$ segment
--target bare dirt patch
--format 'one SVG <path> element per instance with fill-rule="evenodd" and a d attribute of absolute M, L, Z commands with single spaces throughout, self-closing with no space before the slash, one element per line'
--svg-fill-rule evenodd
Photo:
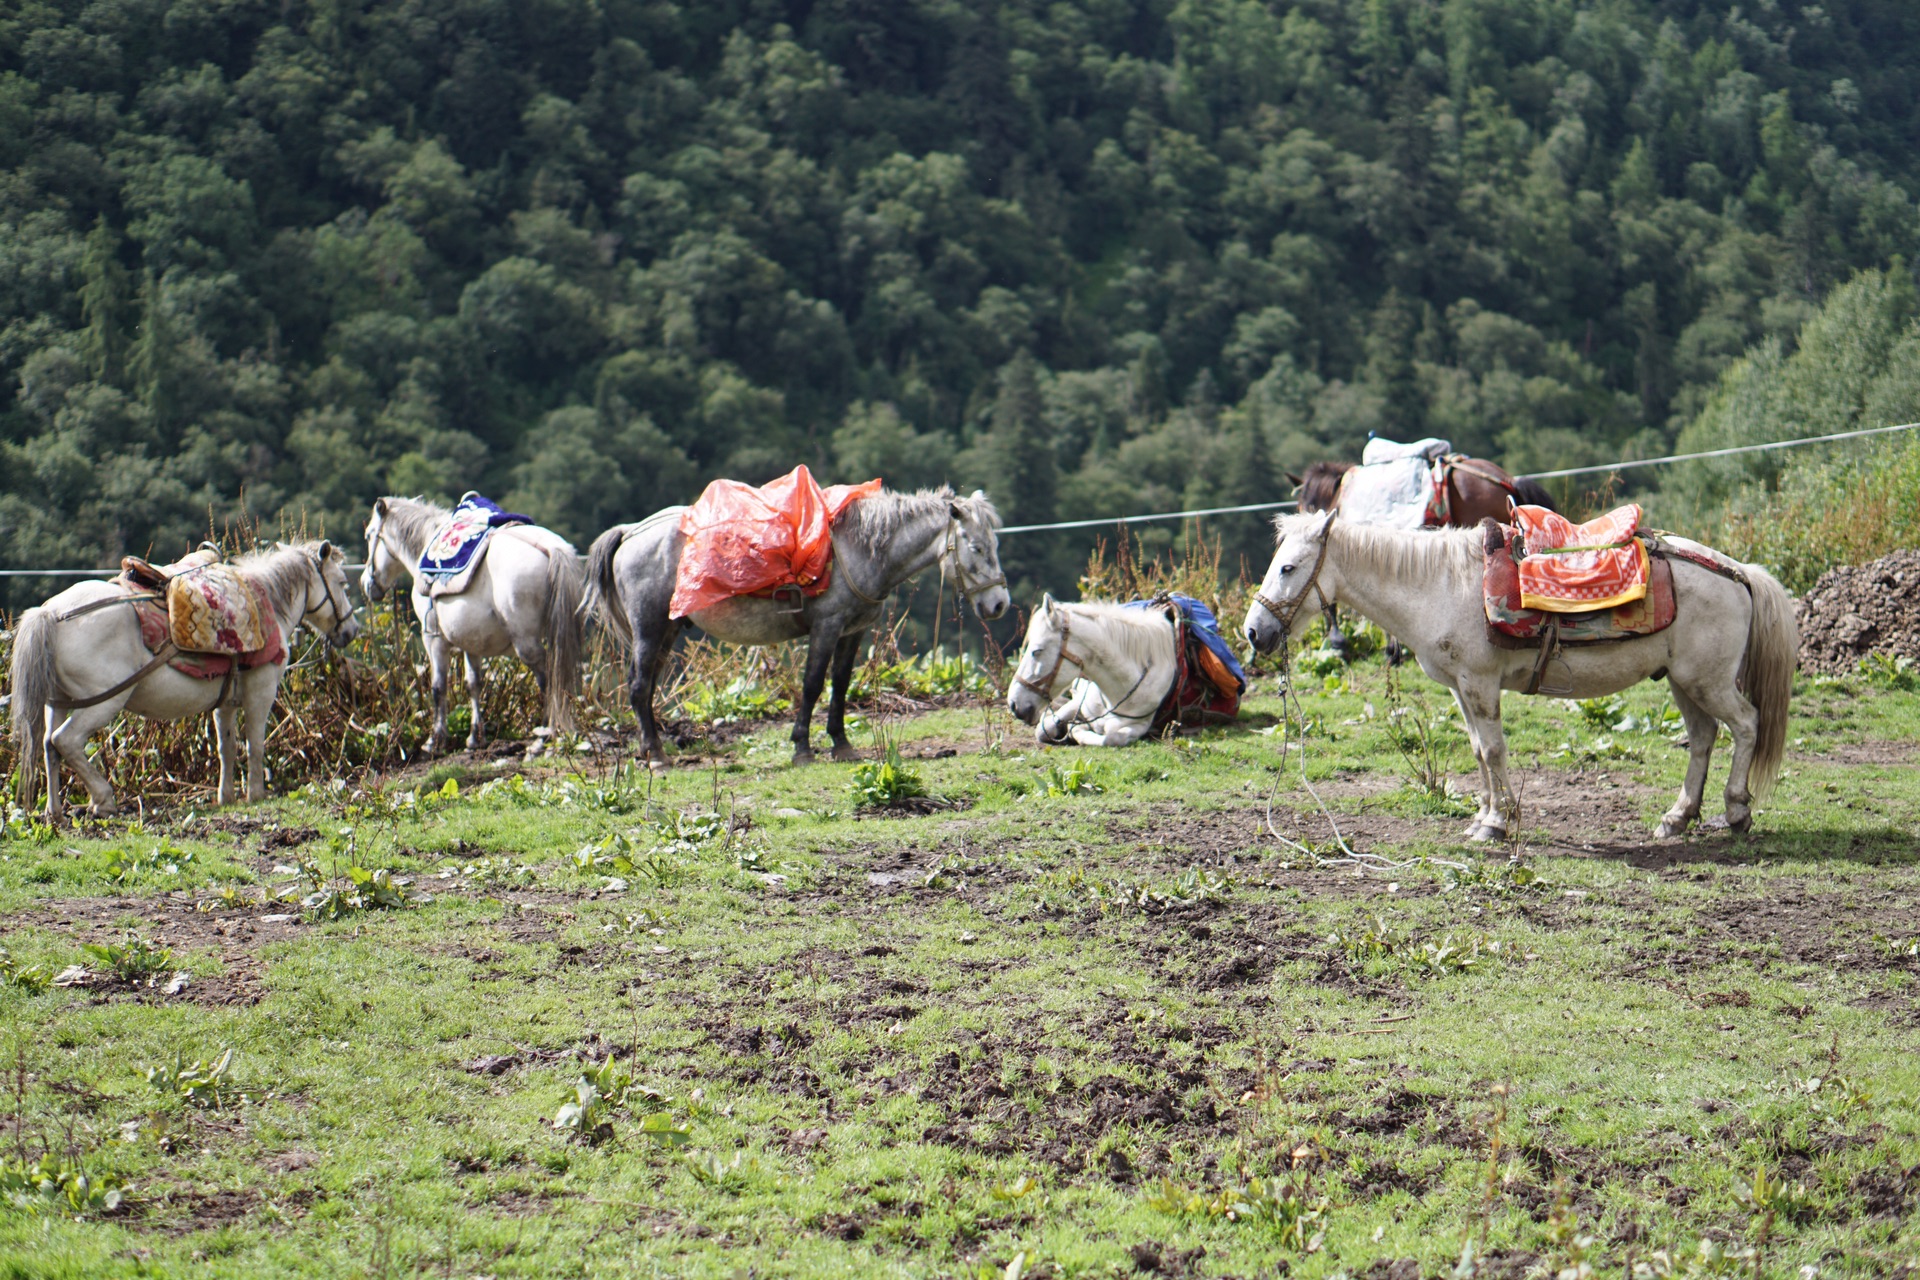
<path fill-rule="evenodd" d="M 253 1005 L 262 997 L 260 949 L 268 944 L 297 937 L 306 927 L 285 904 L 257 904 L 247 909 L 201 912 L 190 894 L 177 893 L 155 898 L 89 898 L 52 900 L 8 916 L 10 926 L 37 926 L 72 939 L 77 945 L 119 942 L 130 919 L 141 922 L 136 927 L 152 945 L 175 951 L 175 969 L 210 953 L 223 966 L 220 974 L 191 976 L 185 989 L 171 997 L 165 993 L 166 975 L 150 987 L 103 980 L 89 984 L 97 1000 L 129 998 L 149 1002 L 183 1002 L 209 1006 Z"/>

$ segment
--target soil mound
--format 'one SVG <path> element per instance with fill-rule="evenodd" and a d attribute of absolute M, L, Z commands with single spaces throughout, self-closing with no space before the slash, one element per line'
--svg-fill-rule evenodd
<path fill-rule="evenodd" d="M 1799 661 L 1802 671 L 1838 675 L 1853 674 L 1862 658 L 1873 652 L 1920 663 L 1920 551 L 1899 550 L 1863 565 L 1836 567 L 1823 574 L 1798 605 L 1801 644 Z"/>

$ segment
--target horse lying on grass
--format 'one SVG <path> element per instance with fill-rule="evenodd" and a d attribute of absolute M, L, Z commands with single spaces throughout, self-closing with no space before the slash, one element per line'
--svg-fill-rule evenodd
<path fill-rule="evenodd" d="M 254 803 L 265 798 L 264 755 L 268 720 L 286 667 L 294 631 L 303 624 L 323 633 L 336 648 L 350 642 L 359 631 L 349 601 L 344 552 L 327 541 L 278 546 L 241 557 L 230 566 L 264 598 L 278 633 L 279 660 L 235 671 L 228 679 L 201 678 L 178 671 L 166 659 L 177 655 L 169 641 L 158 655 L 147 648 L 135 605 L 139 598 L 115 583 L 93 581 L 76 584 L 23 615 L 16 630 L 11 672 L 13 727 L 19 755 L 20 803 L 31 804 L 43 766 L 48 780 L 47 816 L 60 817 L 65 800 L 58 766 L 63 759 L 85 783 L 95 815 L 115 812 L 118 800 L 107 776 L 86 756 L 87 741 L 126 710 L 161 722 L 214 712 L 220 758 L 219 804 L 235 802 L 238 709 L 246 709 L 248 747 L 247 798 Z"/>
<path fill-rule="evenodd" d="M 1277 550 L 1246 617 L 1245 632 L 1254 649 L 1265 654 L 1305 632 L 1314 607 L 1345 605 L 1408 644 L 1425 674 L 1454 691 L 1480 768 L 1482 804 L 1467 834 L 1473 840 L 1503 839 L 1518 809 L 1508 778 L 1500 699 L 1504 689 L 1523 690 L 1536 681 L 1537 654 L 1496 647 L 1489 640 L 1483 585 L 1485 540 L 1480 530 L 1392 530 L 1340 522 L 1333 513 L 1279 517 Z M 1727 725 L 1735 745 L 1725 793 L 1727 826 L 1742 832 L 1751 826 L 1751 803 L 1768 792 L 1781 766 L 1798 640 L 1791 599 L 1763 568 L 1732 560 L 1689 540 L 1669 537 L 1665 541 L 1732 567 L 1746 584 L 1682 558 L 1672 562 L 1676 620 L 1666 629 L 1645 637 L 1565 647 L 1554 661 L 1569 672 L 1572 698 L 1601 697 L 1664 674 L 1687 729 L 1691 760 L 1680 795 L 1656 829 L 1662 838 L 1684 832 L 1698 818 L 1718 725 Z"/>

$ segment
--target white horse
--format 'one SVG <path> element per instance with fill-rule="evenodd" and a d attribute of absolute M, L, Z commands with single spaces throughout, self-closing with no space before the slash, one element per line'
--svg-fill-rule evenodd
<path fill-rule="evenodd" d="M 125 711 L 166 722 L 214 711 L 221 765 L 218 799 L 222 805 L 234 803 L 238 710 L 243 706 L 247 716 L 249 802 L 265 799 L 264 756 L 267 723 L 287 661 L 236 671 L 231 680 L 201 679 L 179 672 L 145 648 L 136 611 L 123 589 L 104 581 L 80 582 L 23 615 L 16 630 L 11 672 L 13 729 L 19 756 L 20 803 L 31 804 L 42 766 L 48 777 L 47 816 L 59 817 L 65 804 L 58 763 L 63 759 L 85 783 L 95 815 L 114 812 L 118 801 L 108 778 L 87 758 L 87 741 Z M 294 631 L 303 623 L 322 633 L 337 647 L 352 641 L 358 630 L 349 599 L 344 553 L 327 541 L 278 546 L 241 557 L 231 566 L 263 591 L 284 650 L 290 655 Z"/>
<path fill-rule="evenodd" d="M 377 603 L 402 575 L 412 579 L 412 602 L 429 659 L 434 710 L 433 728 L 423 750 L 429 755 L 446 751 L 448 740 L 448 690 L 453 651 L 462 653 L 473 714 L 467 749 L 479 749 L 486 741 L 482 704 L 484 675 L 480 659 L 513 653 L 536 674 L 549 729 L 562 733 L 575 727 L 572 703 L 579 690 L 583 629 L 581 607 L 585 587 L 579 556 L 561 536 L 538 526 L 508 525 L 495 530 L 467 586 L 457 594 L 431 596 L 416 571 L 427 544 L 452 516 L 447 508 L 419 499 L 390 496 L 377 499 L 364 533 L 369 557 L 361 578 L 362 591 Z"/>
<path fill-rule="evenodd" d="M 1336 522 L 1331 514 L 1280 516 L 1277 550 L 1244 623 L 1247 638 L 1263 654 L 1302 634 L 1319 605 L 1346 605 L 1407 643 L 1425 673 L 1454 691 L 1480 767 L 1483 801 L 1468 834 L 1475 841 L 1502 838 L 1518 809 L 1508 778 L 1500 699 L 1503 689 L 1525 690 L 1532 681 L 1538 652 L 1501 649 L 1488 642 L 1483 592 L 1484 538 L 1480 529 L 1401 531 Z M 1790 597 L 1761 567 L 1734 561 L 1687 539 L 1665 538 L 1678 549 L 1703 555 L 1726 567 L 1724 574 L 1678 557 L 1672 559 L 1676 620 L 1660 633 L 1627 640 L 1567 645 L 1553 661 L 1556 677 L 1566 671 L 1574 698 L 1604 696 L 1664 673 L 1687 730 L 1691 758 L 1681 793 L 1656 830 L 1662 839 L 1683 832 L 1698 818 L 1718 724 L 1725 724 L 1734 738 L 1733 757 L 1725 792 L 1727 826 L 1742 832 L 1751 826 L 1751 802 L 1768 792 L 1782 763 L 1798 635 Z"/>
<path fill-rule="evenodd" d="M 1070 740 L 1085 746 L 1124 746 L 1147 735 L 1178 674 L 1175 629 L 1163 610 L 1131 608 L 1109 603 L 1059 603 L 1046 594 L 1029 623 L 1023 654 L 1008 691 L 1008 710 L 1023 723 L 1036 725 L 1036 738 L 1041 744 L 1058 745 Z M 1062 706 L 1049 710 L 1063 673 L 1073 680 Z"/>

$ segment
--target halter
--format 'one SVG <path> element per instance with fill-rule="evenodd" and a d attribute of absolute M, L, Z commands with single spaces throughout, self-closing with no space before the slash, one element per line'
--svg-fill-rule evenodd
<path fill-rule="evenodd" d="M 1327 556 L 1332 526 L 1337 516 L 1337 512 L 1330 512 L 1324 526 L 1318 554 L 1305 586 L 1293 599 L 1285 604 L 1277 603 L 1266 596 L 1262 590 L 1255 590 L 1254 601 L 1281 625 L 1283 643 L 1290 638 L 1293 624 L 1305 602 L 1310 590 L 1319 601 L 1322 608 L 1328 607 L 1328 601 L 1318 586 L 1318 579 Z"/>
<path fill-rule="evenodd" d="M 1003 571 L 990 578 L 969 580 L 958 551 L 958 541 L 961 525 L 958 517 L 950 518 L 943 553 L 943 562 L 951 562 L 957 588 L 971 600 L 981 593 L 996 586 L 1006 586 L 1007 580 Z"/>
<path fill-rule="evenodd" d="M 1071 662 L 1076 669 L 1084 673 L 1085 667 L 1083 659 L 1069 650 L 1068 643 L 1070 636 L 1070 615 L 1063 613 L 1060 629 L 1060 648 L 1052 665 L 1041 683 L 1030 681 L 1015 673 L 1015 682 L 1030 690 L 1050 704 L 1062 665 Z"/>
<path fill-rule="evenodd" d="M 342 608 L 342 602 L 335 599 L 332 585 L 326 574 L 324 558 L 315 555 L 316 570 L 322 584 L 326 600 L 333 617 L 329 632 L 337 631 L 352 615 L 351 607 Z M 307 588 L 303 605 L 303 615 L 311 612 L 311 582 Z"/>

